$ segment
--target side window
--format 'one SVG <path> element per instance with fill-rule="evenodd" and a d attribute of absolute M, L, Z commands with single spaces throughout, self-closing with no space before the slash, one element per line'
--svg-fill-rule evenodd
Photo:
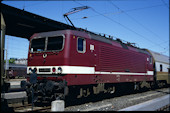
<path fill-rule="evenodd" d="M 152 56 L 150 56 L 149 61 L 151 65 L 152 63 Z"/>
<path fill-rule="evenodd" d="M 77 42 L 77 51 L 80 53 L 85 53 L 86 51 L 86 40 L 83 38 L 78 37 Z"/>
<path fill-rule="evenodd" d="M 160 66 L 160 72 L 162 72 L 162 68 L 163 68 L 161 63 Z"/>

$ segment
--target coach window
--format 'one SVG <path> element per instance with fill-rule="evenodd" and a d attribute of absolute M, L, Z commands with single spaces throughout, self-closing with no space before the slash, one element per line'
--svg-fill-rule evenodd
<path fill-rule="evenodd" d="M 80 53 L 85 53 L 86 49 L 86 40 L 83 38 L 78 37 L 77 42 L 77 51 Z"/>
<path fill-rule="evenodd" d="M 160 72 L 162 72 L 162 68 L 163 68 L 161 63 L 160 66 Z"/>

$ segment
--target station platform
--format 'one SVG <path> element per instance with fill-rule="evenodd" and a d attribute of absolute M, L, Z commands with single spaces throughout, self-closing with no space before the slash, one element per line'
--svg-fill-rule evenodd
<path fill-rule="evenodd" d="M 22 80 L 27 80 L 25 79 L 13 79 L 9 81 L 6 82 L 9 83 L 10 83 L 10 87 L 8 93 L 2 93 L 1 91 L 1 98 L 6 99 L 8 103 L 16 103 L 24 101 L 22 100 L 26 101 L 27 97 L 26 92 L 23 88 L 22 90 L 20 84 Z"/>
<path fill-rule="evenodd" d="M 163 96 L 155 99 L 144 102 L 136 105 L 132 106 L 122 109 L 118 110 L 121 111 L 158 111 L 162 109 L 164 109 L 164 107 L 168 107 L 165 109 L 169 110 L 170 108 L 170 94 Z"/>

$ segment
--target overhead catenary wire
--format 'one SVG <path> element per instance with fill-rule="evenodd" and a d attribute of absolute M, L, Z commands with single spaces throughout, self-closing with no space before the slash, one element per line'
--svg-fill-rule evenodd
<path fill-rule="evenodd" d="M 164 0 L 161 0 L 168 9 L 169 9 L 169 7 L 167 3 L 166 4 Z"/>
<path fill-rule="evenodd" d="M 124 12 L 128 12 L 140 10 L 144 10 L 145 9 L 157 7 L 164 6 L 164 4 L 157 4 L 159 5 L 155 5 L 143 7 L 137 8 L 126 10 L 124 10 Z"/>
<path fill-rule="evenodd" d="M 114 20 L 113 19 L 106 16 L 100 13 L 94 9 L 92 8 L 93 11 L 99 14 L 113 22 L 117 24 L 130 31 L 137 35 L 150 42 L 155 45 L 157 45 L 161 47 L 162 49 L 163 47 L 157 44 L 151 40 L 140 34 L 128 27 Z"/>
<path fill-rule="evenodd" d="M 137 8 L 126 10 L 124 10 L 123 12 L 121 11 L 115 12 L 105 13 L 101 13 L 104 15 L 115 15 L 120 14 L 125 12 L 129 12 L 134 11 L 141 10 L 149 8 L 157 7 L 164 6 L 164 4 L 159 4 L 161 5 L 157 5 L 145 7 Z M 87 17 L 89 18 L 98 16 L 102 16 L 98 14 L 95 15 L 89 16 Z M 83 19 L 81 18 L 72 18 L 72 20 Z"/>
<path fill-rule="evenodd" d="M 163 42 L 162 42 L 158 44 L 159 46 L 160 45 L 170 42 L 168 40 Z M 155 46 L 148 46 L 148 48 L 151 48 L 157 46 L 156 44 Z M 164 47 L 164 49 L 167 49 L 167 47 Z"/>
<path fill-rule="evenodd" d="M 124 25 L 119 22 L 118 22 L 111 18 L 97 11 L 93 8 L 92 7 L 89 9 L 93 9 L 91 10 L 98 14 L 102 16 L 115 23 L 128 30 L 129 31 L 130 31 L 144 39 L 153 44 L 158 46 L 162 48 L 165 48 L 163 47 L 149 39 L 142 35 L 138 33 L 132 29 Z M 80 5 L 85 5 L 83 4 L 82 4 L 74 0 L 74 2 L 78 3 Z"/>
<path fill-rule="evenodd" d="M 144 7 L 136 8 L 132 9 L 124 10 L 124 12 L 120 11 L 116 12 L 104 13 L 101 14 L 105 15 L 114 15 L 121 14 L 125 12 L 128 12 L 141 10 L 150 8 L 157 7 L 164 6 L 164 4 L 158 4 L 160 5 L 156 5 Z M 95 15 L 93 15 L 86 17 L 89 18 L 95 17 L 98 16 L 102 16 L 98 14 Z M 85 19 L 83 18 L 72 18 L 72 20 Z M 64 19 L 60 20 L 60 21 L 64 21 L 62 20 Z"/>
<path fill-rule="evenodd" d="M 162 41 L 161 37 L 160 37 L 155 33 L 151 30 L 145 26 L 133 17 L 126 12 L 116 5 L 111 1 L 109 1 L 111 4 L 112 5 L 120 10 L 121 10 L 121 12 L 125 14 L 134 21 L 141 26 L 146 30 L 153 34 L 155 36 L 160 40 Z"/>

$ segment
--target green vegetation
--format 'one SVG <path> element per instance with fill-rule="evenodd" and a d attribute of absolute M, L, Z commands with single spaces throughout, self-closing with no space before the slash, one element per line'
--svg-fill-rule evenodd
<path fill-rule="evenodd" d="M 16 59 L 17 58 L 11 58 L 7 61 L 9 61 L 9 63 L 14 63 Z M 6 60 L 4 60 L 4 63 L 6 63 Z"/>

